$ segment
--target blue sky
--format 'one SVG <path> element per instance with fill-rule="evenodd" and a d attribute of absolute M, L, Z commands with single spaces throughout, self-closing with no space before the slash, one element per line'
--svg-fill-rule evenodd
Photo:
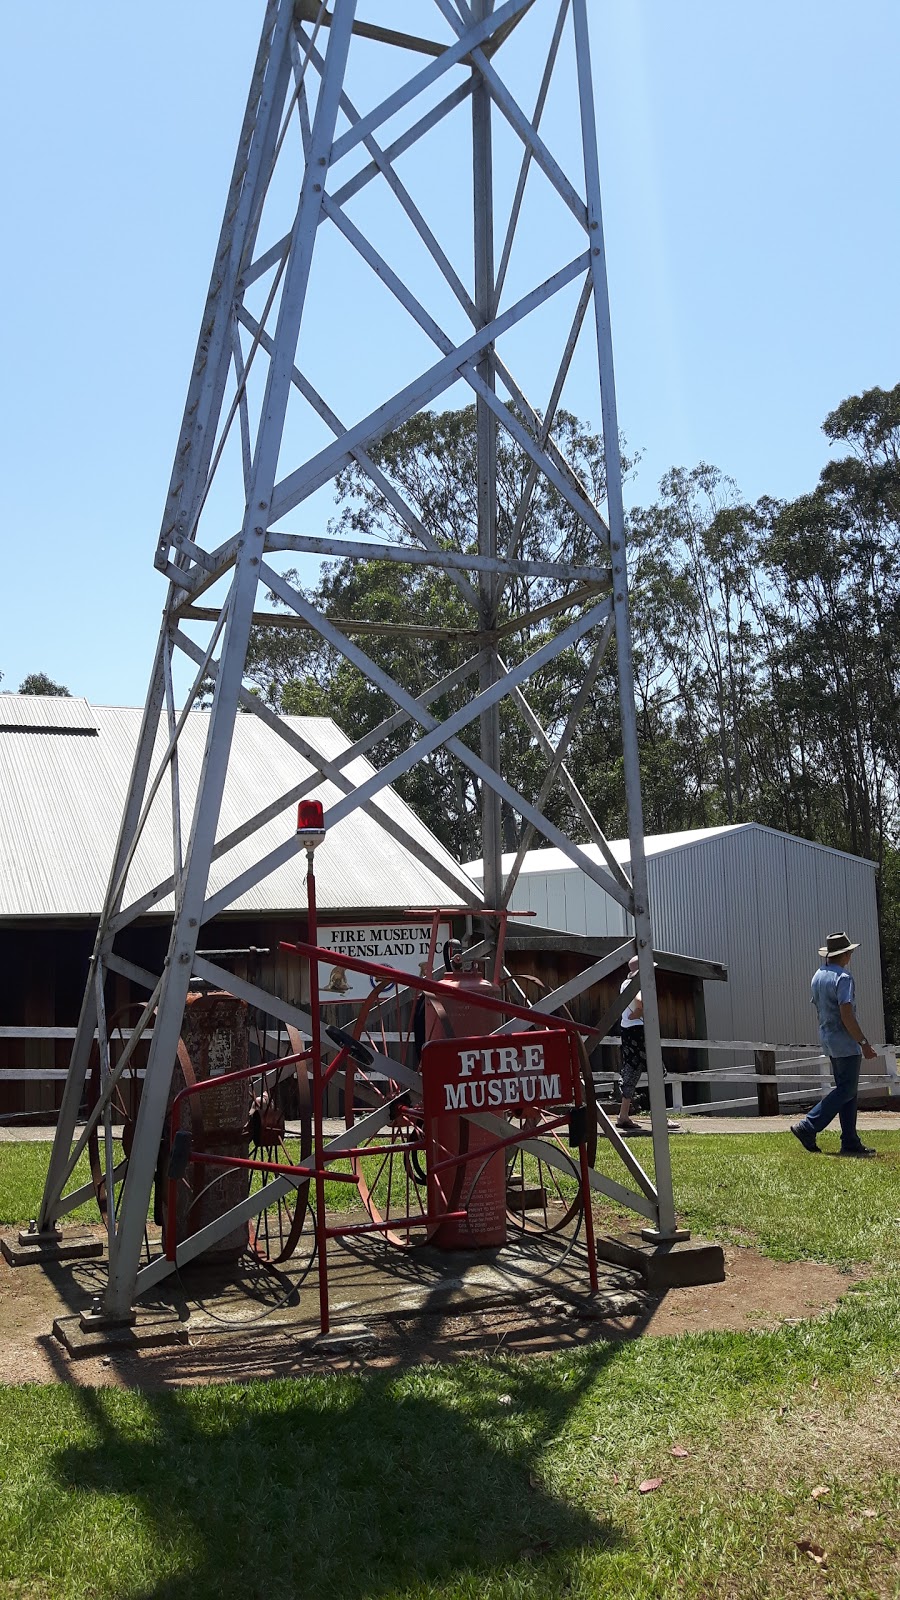
<path fill-rule="evenodd" d="M 262 0 L 160 0 L 145 8 L 98 0 L 79 6 L 14 2 L 4 7 L 0 96 L 10 244 L 0 265 L 5 312 L 0 665 L 6 690 L 38 668 L 99 703 L 142 703 L 165 590 L 152 560 L 193 351 L 262 12 Z M 758 0 L 752 7 L 701 0 L 591 0 L 595 71 L 620 420 L 630 446 L 644 453 L 628 496 L 646 503 L 667 466 L 710 460 L 734 477 L 744 495 L 793 495 L 812 485 L 827 455 L 821 420 L 847 393 L 900 381 L 900 319 L 897 308 L 900 207 L 894 173 L 900 13 L 896 0 Z M 329 332 L 328 352 L 345 406 L 372 389 L 374 369 L 349 318 Z M 587 363 L 575 372 L 576 409 L 592 423 L 599 421 Z M 381 20 L 426 0 L 360 0 L 360 15 Z M 561 103 L 548 111 L 547 140 L 567 158 Z M 464 213 L 463 197 L 449 182 L 438 198 L 445 223 Z M 297 529 L 323 532 L 329 506 L 317 502 Z M 532 372 L 540 375 L 545 351 L 530 351 Z"/>

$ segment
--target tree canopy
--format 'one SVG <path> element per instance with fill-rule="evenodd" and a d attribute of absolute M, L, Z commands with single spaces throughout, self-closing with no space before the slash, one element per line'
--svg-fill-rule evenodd
<path fill-rule="evenodd" d="M 871 858 L 878 863 L 883 932 L 900 924 L 900 389 L 899 385 L 847 398 L 827 416 L 822 428 L 834 452 L 813 489 L 792 501 L 742 501 L 736 484 L 709 463 L 669 471 L 653 504 L 631 512 L 628 530 L 637 702 L 647 832 L 728 822 L 756 821 Z M 427 569 L 346 559 L 327 564 L 309 598 L 329 618 L 406 626 L 407 634 L 366 633 L 356 636 L 373 660 L 418 694 L 476 653 L 472 616 L 449 577 Z M 469 409 L 416 416 L 371 453 L 434 540 L 456 550 L 475 550 L 475 412 Z M 291 628 L 267 627 L 255 631 L 247 672 L 266 700 L 286 711 L 333 716 L 352 740 L 371 730 L 394 710 L 392 701 L 318 636 Z M 600 556 L 595 536 L 545 480 L 539 480 L 518 527 L 516 515 L 530 464 L 514 440 L 501 438 L 498 515 L 501 547 L 513 532 L 517 550 L 584 565 Z M 586 797 L 612 834 L 625 832 L 624 787 L 616 728 L 614 664 L 606 660 L 571 747 L 569 763 Z M 409 773 L 399 787 L 424 820 L 463 859 L 481 854 L 476 782 L 440 750 Z M 354 466 L 339 478 L 335 532 L 354 537 L 407 538 L 406 524 L 369 478 Z M 560 731 L 585 668 L 588 643 L 529 682 L 528 697 L 550 734 Z M 546 757 L 511 705 L 502 706 L 503 771 L 533 801 L 546 772 Z M 602 442 L 584 423 L 563 413 L 556 430 L 562 447 L 597 500 L 605 490 Z M 550 579 L 506 592 L 500 620 L 538 611 L 560 590 Z M 887 1008 L 900 1019 L 900 960 L 885 947 Z M 583 834 L 563 788 L 555 788 L 545 809 L 554 821 Z M 504 643 L 510 661 L 535 647 L 535 634 L 512 630 Z M 407 730 L 375 747 L 374 760 L 387 761 L 409 739 Z M 441 719 L 455 708 L 458 692 L 450 690 L 432 703 Z M 514 846 L 521 819 L 505 817 L 507 844 Z"/>
<path fill-rule="evenodd" d="M 40 695 L 70 697 L 70 690 L 65 686 L 54 682 L 46 673 L 38 672 L 27 675 L 20 685 L 18 692 L 24 695 Z"/>
<path fill-rule="evenodd" d="M 449 576 L 426 567 L 349 558 L 328 563 L 309 599 L 329 618 L 406 628 L 407 634 L 368 632 L 356 638 L 371 658 L 417 696 L 477 654 L 477 620 Z M 476 441 L 475 406 L 456 411 L 418 414 L 368 452 L 417 515 L 427 535 L 448 549 L 477 551 L 477 516 L 474 468 Z M 246 674 L 269 703 L 293 714 L 332 716 L 352 740 L 368 732 L 397 709 L 387 694 L 376 688 L 336 650 L 313 634 L 275 626 L 253 630 Z M 527 455 L 503 433 L 498 443 L 498 521 L 501 546 L 514 537 L 516 553 L 577 565 L 604 564 L 599 540 L 546 479 L 532 475 Z M 430 827 L 462 860 L 480 855 L 479 784 L 441 748 L 397 785 Z M 406 522 L 365 473 L 353 465 L 337 479 L 339 513 L 330 531 L 343 536 L 410 542 Z M 540 786 L 546 761 L 530 738 L 523 738 L 520 717 L 506 703 L 500 708 L 504 772 L 509 781 L 532 799 Z M 573 415 L 559 412 L 555 435 L 567 458 L 596 501 L 606 495 L 602 444 Z M 585 667 L 575 652 L 555 662 L 555 671 L 530 681 L 527 692 L 546 728 L 560 726 Z M 567 587 L 557 579 L 514 580 L 504 591 L 499 621 L 533 617 Z M 535 648 L 557 624 L 549 617 L 546 624 L 511 630 L 503 643 L 510 661 Z M 452 688 L 431 702 L 432 713 L 442 720 L 464 702 L 465 693 Z M 408 729 L 383 740 L 375 755 L 381 765 L 408 744 Z M 515 846 L 515 818 L 505 816 L 507 843 Z M 477 723 L 459 736 L 476 745 Z M 516 517 L 527 486 L 526 515 Z"/>

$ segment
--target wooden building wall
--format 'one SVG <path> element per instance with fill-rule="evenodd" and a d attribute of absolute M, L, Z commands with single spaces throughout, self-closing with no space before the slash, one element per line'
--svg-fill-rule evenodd
<path fill-rule="evenodd" d="M 97 925 L 84 923 L 71 926 L 34 924 L 0 927 L 0 1028 L 77 1026 Z M 258 948 L 260 956 L 223 960 L 222 964 L 286 998 L 300 1003 L 299 961 L 278 949 L 279 941 L 304 935 L 306 926 L 294 918 L 265 921 L 215 923 L 203 930 L 202 950 Z M 0 1078 L 0 1117 L 53 1121 L 62 1099 L 63 1080 L 12 1080 Z M 68 1069 L 72 1040 L 11 1039 L 0 1035 L 0 1069 Z M 160 971 L 170 938 L 168 927 L 161 923 L 129 928 L 117 938 L 117 953 L 138 965 Z M 109 1019 L 124 1007 L 143 1005 L 148 997 L 144 988 L 118 975 L 110 975 L 105 993 Z M 140 1066 L 147 1055 L 145 1046 L 137 1057 Z"/>
<path fill-rule="evenodd" d="M 97 927 L 82 924 L 68 927 L 39 925 L 0 928 L 0 1027 L 76 1027 Z M 305 935 L 304 920 L 295 917 L 248 921 L 221 921 L 204 928 L 200 949 L 229 970 L 305 1009 L 308 1002 L 305 972 L 297 958 L 279 949 L 279 943 Z M 530 999 L 561 986 L 598 959 L 596 954 L 577 948 L 557 948 L 561 940 L 553 938 L 548 949 L 531 940 L 524 950 L 511 938 L 507 956 L 509 971 L 524 978 Z M 705 1036 L 702 980 L 660 968 L 657 974 L 662 1036 L 692 1038 Z M 52 1121 L 61 1101 L 64 1081 L 0 1081 L 0 1117 Z M 0 1068 L 67 1069 L 71 1051 L 71 1040 L 0 1039 Z M 164 923 L 133 927 L 118 937 L 117 948 L 122 957 L 159 972 L 168 943 L 168 927 Z M 592 986 L 570 1007 L 574 1019 L 596 1025 L 619 990 L 624 969 Z M 108 1015 L 146 1002 L 146 990 L 119 976 L 110 977 L 106 998 Z M 668 1065 L 683 1070 L 703 1064 L 696 1051 L 667 1052 Z M 616 1071 L 619 1053 L 608 1046 L 593 1055 L 594 1066 Z M 349 1022 L 347 1008 L 325 1008 L 324 1021 Z M 248 952 L 254 953 L 218 957 L 217 951 Z M 146 1047 L 137 1058 L 143 1064 Z"/>
<path fill-rule="evenodd" d="M 574 949 L 541 948 L 536 940 L 529 949 L 516 948 L 518 941 L 512 941 L 505 962 L 511 974 L 525 976 L 523 986 L 530 1001 L 537 998 L 538 990 L 528 979 L 536 979 L 546 994 L 563 986 L 597 960 L 597 954 Z M 702 979 L 659 967 L 656 975 L 662 1037 L 693 1039 L 706 1036 Z M 569 1009 L 574 1020 L 596 1027 L 618 995 L 628 969 L 623 967 L 592 986 L 570 1004 Z M 697 1058 L 701 1053 L 691 1049 L 681 1051 L 669 1049 L 664 1053 L 667 1065 L 680 1071 L 689 1071 L 707 1063 Z M 592 1064 L 598 1069 L 618 1070 L 618 1050 L 614 1047 L 588 1044 Z"/>

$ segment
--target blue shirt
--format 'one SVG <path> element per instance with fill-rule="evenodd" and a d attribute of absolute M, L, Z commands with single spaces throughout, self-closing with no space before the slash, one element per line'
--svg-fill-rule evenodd
<path fill-rule="evenodd" d="M 819 1038 L 824 1051 L 831 1059 L 861 1055 L 861 1045 L 850 1036 L 841 1019 L 840 1006 L 846 1003 L 855 1004 L 855 982 L 848 969 L 833 962 L 825 961 L 812 977 L 811 1002 L 816 1008 L 819 1026 Z"/>

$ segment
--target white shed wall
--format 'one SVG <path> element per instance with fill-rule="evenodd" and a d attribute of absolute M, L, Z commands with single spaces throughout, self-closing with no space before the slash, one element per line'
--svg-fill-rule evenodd
<path fill-rule="evenodd" d="M 878 1041 L 885 1037 L 873 865 L 765 827 L 747 826 L 683 849 L 652 856 L 648 861 L 655 936 L 661 947 L 724 962 L 729 975 L 727 984 L 705 985 L 709 1037 L 766 1040 L 776 1044 L 817 1043 L 815 1015 L 809 1002 L 810 979 L 819 961 L 817 948 L 828 932 L 846 928 L 861 945 L 853 960 L 861 1025 Z"/>
<path fill-rule="evenodd" d="M 545 872 L 523 872 L 517 882 L 511 901 L 512 911 L 534 911 L 536 922 L 541 926 L 592 937 L 625 936 L 627 929 L 624 910 L 592 880 L 573 867 Z M 465 869 L 481 883 L 481 876 L 470 866 Z"/>
<path fill-rule="evenodd" d="M 722 835 L 705 842 L 648 857 L 648 877 L 655 941 L 659 947 L 675 952 L 722 963 L 726 962 L 725 950 L 729 948 L 729 928 L 730 900 Z M 704 985 L 708 1037 L 734 1038 L 730 982 Z"/>
<path fill-rule="evenodd" d="M 870 863 L 756 824 L 716 830 L 666 850 L 663 839 L 654 839 L 648 855 L 648 877 L 656 943 L 664 949 L 725 964 L 729 981 L 704 985 L 709 1038 L 758 1039 L 777 1044 L 816 1044 L 816 1018 L 809 1002 L 809 982 L 818 962 L 817 948 L 828 932 L 847 929 L 860 946 L 853 959 L 861 1024 L 874 1041 L 884 1039 L 883 1001 L 879 957 L 874 868 Z M 624 935 L 627 921 L 617 904 L 574 866 L 562 865 L 555 850 L 553 870 L 541 870 L 542 852 L 532 852 L 510 901 L 514 910 L 533 910 L 542 925 L 591 936 Z M 725 1066 L 727 1058 L 716 1056 L 716 1064 Z"/>

